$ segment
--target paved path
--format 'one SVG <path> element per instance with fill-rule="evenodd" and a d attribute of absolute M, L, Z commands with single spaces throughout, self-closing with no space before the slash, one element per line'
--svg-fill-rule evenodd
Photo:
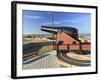
<path fill-rule="evenodd" d="M 45 54 L 40 56 L 27 60 L 28 61 L 23 61 L 23 64 L 29 64 L 38 60 L 50 55 L 51 54 Z"/>
<path fill-rule="evenodd" d="M 50 68 L 58 68 L 59 66 L 56 61 L 57 57 L 56 58 L 56 53 L 57 52 L 53 51 L 49 53 L 48 54 L 50 55 L 43 57 L 45 58 L 42 58 L 34 62 L 32 62 L 28 64 L 23 64 L 23 69 L 37 69 Z"/>
<path fill-rule="evenodd" d="M 62 53 L 57 53 L 57 57 L 61 60 L 67 63 L 78 66 L 90 66 L 91 65 L 90 60 L 80 60 L 72 58 L 66 55 L 66 52 Z"/>

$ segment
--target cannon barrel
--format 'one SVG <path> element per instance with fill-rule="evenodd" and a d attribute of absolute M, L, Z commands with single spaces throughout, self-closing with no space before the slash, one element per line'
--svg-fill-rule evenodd
<path fill-rule="evenodd" d="M 71 36 L 76 39 L 78 39 L 78 30 L 76 28 L 70 27 L 64 27 L 60 26 L 58 27 L 46 26 L 42 26 L 41 29 L 43 31 L 51 33 L 56 34 L 59 32 L 63 32 L 70 35 Z"/>

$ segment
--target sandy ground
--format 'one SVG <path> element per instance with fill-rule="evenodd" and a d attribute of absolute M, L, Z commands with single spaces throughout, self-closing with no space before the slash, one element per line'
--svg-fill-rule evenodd
<path fill-rule="evenodd" d="M 46 54 L 51 54 L 48 56 L 43 58 L 29 64 L 23 64 L 23 68 L 22 66 L 23 70 L 32 69 L 37 69 L 50 68 L 64 68 L 77 67 L 77 66 L 64 62 L 57 58 L 56 53 L 57 55 L 56 51 L 52 51 Z M 90 55 L 86 55 L 76 54 L 73 52 L 69 52 L 67 55 L 72 58 L 82 60 L 90 60 L 91 59 Z"/>
<path fill-rule="evenodd" d="M 67 54 L 68 56 L 75 59 L 84 60 L 90 60 L 91 58 L 90 54 L 86 55 L 76 54 L 73 52 L 71 52 Z"/>

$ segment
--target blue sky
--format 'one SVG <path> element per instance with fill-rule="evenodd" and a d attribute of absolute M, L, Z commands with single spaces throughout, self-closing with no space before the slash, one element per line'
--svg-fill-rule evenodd
<path fill-rule="evenodd" d="M 47 32 L 45 32 L 41 31 L 41 26 L 44 25 L 52 26 L 52 14 L 53 16 L 53 20 L 54 26 L 63 26 L 70 27 L 74 27 L 78 29 L 79 33 L 83 34 L 87 34 L 90 33 L 91 29 L 90 31 L 91 27 L 91 14 L 89 13 L 83 13 L 67 12 L 54 12 L 40 11 L 24 10 L 23 11 L 22 17 L 23 21 L 23 34 L 47 34 Z"/>

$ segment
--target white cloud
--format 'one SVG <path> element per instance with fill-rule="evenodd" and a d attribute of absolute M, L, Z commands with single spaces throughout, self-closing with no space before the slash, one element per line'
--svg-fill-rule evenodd
<path fill-rule="evenodd" d="M 85 17 L 80 17 L 82 18 L 71 19 L 67 19 L 60 21 L 53 21 L 53 24 L 60 25 L 58 24 L 65 23 L 71 23 L 80 24 L 78 23 L 86 21 L 87 18 Z M 52 22 L 44 22 L 46 23 L 42 23 L 42 25 L 52 25 Z"/>
<path fill-rule="evenodd" d="M 45 22 L 47 23 L 42 23 L 42 25 L 51 25 L 53 23 L 51 22 Z"/>
<path fill-rule="evenodd" d="M 58 21 L 54 21 L 54 24 L 60 24 L 62 22 Z"/>
<path fill-rule="evenodd" d="M 87 18 L 85 17 L 81 17 L 83 18 L 79 18 L 66 20 L 61 21 L 61 22 L 68 23 L 80 23 L 80 20 L 82 22 L 86 21 Z"/>
<path fill-rule="evenodd" d="M 69 23 L 79 23 L 80 19 L 72 19 L 74 20 L 70 19 L 71 20 L 64 20 L 60 22 Z"/>
<path fill-rule="evenodd" d="M 58 21 L 53 21 L 53 23 L 51 22 L 41 23 L 44 25 L 49 25 L 56 24 L 60 24 L 60 22 Z"/>
<path fill-rule="evenodd" d="M 43 17 L 39 16 L 38 16 L 26 15 L 27 18 L 34 19 L 41 19 Z"/>

